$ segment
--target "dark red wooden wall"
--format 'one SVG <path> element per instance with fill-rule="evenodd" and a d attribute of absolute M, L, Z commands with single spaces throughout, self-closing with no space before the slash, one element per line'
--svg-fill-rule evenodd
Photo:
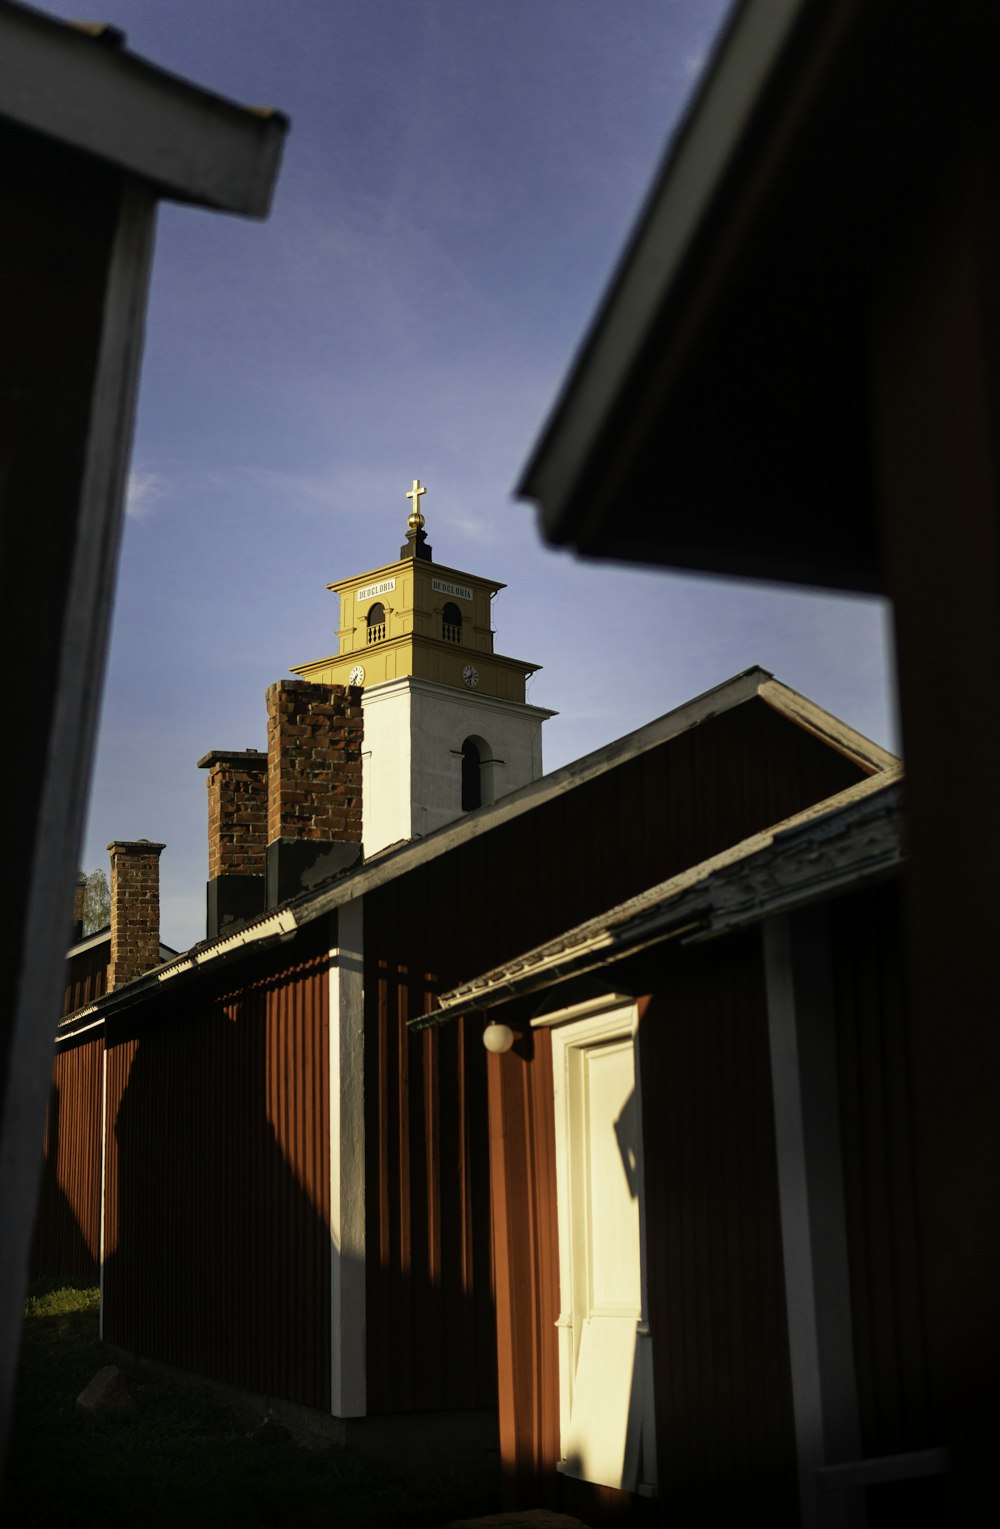
<path fill-rule="evenodd" d="M 908 1025 L 902 980 L 901 927 L 898 888 L 892 884 L 833 904 L 832 928 L 835 957 L 842 1142 L 852 1284 L 853 1325 L 865 1454 L 891 1454 L 934 1445 L 926 1383 L 926 1341 L 919 1273 L 919 1239 L 916 1214 Z"/>
<path fill-rule="evenodd" d="M 650 1327 L 653 1338 L 659 1493 L 671 1523 L 701 1525 L 731 1522 L 793 1524 L 798 1520 L 797 1483 L 765 991 L 760 936 L 757 929 L 707 946 L 663 955 L 653 994 L 644 1005 L 640 1030 Z"/>
<path fill-rule="evenodd" d="M 550 1043 L 547 1031 L 524 1036 L 510 1055 L 491 1061 L 490 1090 L 500 1372 L 501 1451 L 513 1502 L 543 1501 L 597 1524 L 620 1516 L 681 1525 L 797 1521 L 797 1490 L 766 1010 L 759 930 L 695 947 L 663 950 L 617 969 L 625 985 L 650 994 L 640 1001 L 639 1049 L 643 1110 L 650 1330 L 653 1336 L 659 1506 L 627 1500 L 558 1477 L 558 1376 L 554 1321 L 559 1305 Z M 888 883 L 831 903 L 843 1165 L 856 1370 L 864 1456 L 875 1457 L 939 1445 L 929 1386 L 914 1163 L 909 1041 L 901 948 L 899 884 Z M 943 1478 L 871 1489 L 867 1497 L 870 1522 L 891 1525 L 937 1503 L 947 1484 Z"/>
<path fill-rule="evenodd" d="M 407 1034 L 406 1019 L 432 1009 L 437 994 L 862 778 L 865 772 L 756 698 L 557 795 L 529 812 L 495 825 L 449 852 L 371 892 L 365 899 L 368 1330 L 369 1406 L 374 1411 L 489 1404 L 495 1398 L 491 1295 L 487 1283 L 489 1225 L 486 1060 L 479 1021 L 447 1026 L 435 1034 Z M 472 1271 L 473 1293 L 456 1291 L 457 1268 Z M 452 1334 L 462 1323 L 464 1360 L 460 1363 Z"/>
<path fill-rule="evenodd" d="M 835 968 L 842 1145 L 856 1377 L 864 1455 L 874 1457 L 936 1447 L 948 1442 L 934 1408 L 931 1386 L 916 1172 L 910 1019 L 904 979 L 901 901 L 898 883 L 890 883 L 832 903 L 831 924 Z M 944 1523 L 949 1482 L 941 1476 L 868 1490 L 868 1518 L 871 1528 L 935 1516 Z"/>
<path fill-rule="evenodd" d="M 593 915 L 864 778 L 866 772 L 756 698 L 710 718 L 685 733 L 563 791 L 528 812 L 490 827 L 488 817 L 480 834 L 366 897 L 366 948 L 371 927 L 381 955 L 411 969 L 427 971 L 431 991 L 474 976 Z"/>
<path fill-rule="evenodd" d="M 643 974 L 655 993 L 640 1003 L 639 1056 L 642 1095 L 649 1318 L 653 1347 L 659 1498 L 654 1503 L 559 1476 L 559 1396 L 556 1330 L 559 1284 L 550 1033 L 543 1029 L 491 1064 L 490 1118 L 494 1144 L 493 1194 L 501 1384 L 501 1453 L 511 1503 L 543 1502 L 596 1524 L 619 1522 L 695 1525 L 797 1522 L 797 1488 L 763 972 L 757 932 L 706 948 L 672 952 Z"/>
<path fill-rule="evenodd" d="M 100 1031 L 60 1044 L 54 1057 L 44 1141 L 44 1166 L 37 1212 L 32 1257 L 32 1274 L 97 1285 L 99 1274 L 101 1181 L 101 1147 L 103 1035 Z"/>
<path fill-rule="evenodd" d="M 491 1258 L 485 1059 L 479 1025 L 460 1021 L 446 1030 L 410 1035 L 405 1020 L 428 1009 L 432 990 L 422 965 L 384 961 L 366 910 L 366 974 L 367 1214 L 368 1412 L 375 1413 L 495 1407 L 496 1403 L 496 1347 Z"/>
<path fill-rule="evenodd" d="M 489 1124 L 491 1143 L 493 1236 L 495 1249 L 500 1446 L 506 1498 L 510 1506 L 540 1505 L 557 1508 L 562 1496 L 554 1468 L 559 1457 L 559 1366 L 556 1322 L 560 1306 L 551 1034 L 543 1030 L 522 1037 L 513 1052 L 489 1058 Z"/>
<path fill-rule="evenodd" d="M 109 1023 L 108 1039 L 104 1311 L 104 1337 L 124 1348 L 256 1393 L 274 1394 L 321 1408 L 329 1408 L 330 1348 L 328 976 L 329 924 L 322 920 L 287 947 L 264 953 L 173 993 Z"/>
<path fill-rule="evenodd" d="M 406 1020 L 433 1007 L 435 994 L 862 777 L 862 770 L 755 699 L 492 828 L 387 884 L 365 898 L 368 1395 L 371 1412 L 486 1406 L 496 1403 L 486 1061 L 477 1021 L 415 1037 Z M 323 920 L 285 946 L 165 987 L 161 995 L 109 1022 L 105 1335 L 120 1346 L 257 1391 L 267 1391 L 325 1407 L 329 1401 L 328 951 L 334 940 Z"/>
<path fill-rule="evenodd" d="M 107 974 L 110 958 L 110 940 L 108 939 L 66 958 L 66 981 L 62 1012 L 64 1016 L 91 1003 L 105 993 L 107 984 Z"/>

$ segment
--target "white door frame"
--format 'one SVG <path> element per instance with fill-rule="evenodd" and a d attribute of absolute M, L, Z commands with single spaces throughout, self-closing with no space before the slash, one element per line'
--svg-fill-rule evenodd
<path fill-rule="evenodd" d="M 639 1014 L 633 1000 L 605 1002 L 600 1012 L 579 1017 L 580 1010 L 565 1010 L 534 1022 L 552 1028 L 560 1287 L 559 1335 L 561 1471 L 589 1480 L 587 1462 L 573 1459 L 570 1450 L 573 1392 L 585 1313 L 589 1310 L 590 1272 L 578 1222 L 583 1165 L 580 1152 L 579 1125 L 586 1108 L 584 1064 L 588 1052 L 628 1040 L 632 1049 L 636 1121 L 634 1159 L 626 1170 L 633 1177 L 638 1210 L 639 1306 L 635 1313 L 636 1346 L 621 1476 L 600 1483 L 647 1495 L 655 1494 L 656 1468 L 651 1344 L 648 1322 L 646 1263 L 646 1224 L 643 1186 L 641 1090 L 636 1041 Z"/>

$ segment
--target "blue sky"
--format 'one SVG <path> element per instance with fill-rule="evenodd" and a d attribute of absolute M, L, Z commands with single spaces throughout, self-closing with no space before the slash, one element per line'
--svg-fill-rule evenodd
<path fill-rule="evenodd" d="M 206 786 L 194 762 L 209 749 L 265 746 L 264 688 L 295 664 L 333 651 L 337 604 L 325 584 L 397 557 L 414 475 L 429 487 L 423 505 L 436 560 L 507 581 L 496 605 L 497 649 L 542 664 L 528 698 L 560 713 L 546 724 L 545 763 L 551 769 L 633 728 L 756 662 L 885 744 L 894 742 L 888 626 L 882 603 L 580 563 L 541 546 L 532 511 L 510 493 L 602 291 L 726 8 L 721 0 L 100 0 L 58 0 L 51 13 L 118 24 L 135 52 L 237 101 L 280 107 L 293 120 L 270 221 L 263 225 L 167 205 L 160 211 L 126 529 L 83 866 L 106 865 L 110 838 L 162 839 L 162 932 L 179 947 L 204 935 Z"/>

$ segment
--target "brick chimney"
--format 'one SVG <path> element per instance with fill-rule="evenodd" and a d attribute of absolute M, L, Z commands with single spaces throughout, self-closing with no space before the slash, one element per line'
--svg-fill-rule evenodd
<path fill-rule="evenodd" d="M 198 767 L 207 769 L 209 813 L 207 907 L 207 935 L 211 940 L 228 927 L 251 919 L 266 910 L 266 851 L 268 832 L 268 754 L 260 750 L 249 749 L 242 751 L 211 750 L 198 761 Z"/>
<path fill-rule="evenodd" d="M 362 709 L 360 688 L 312 683 L 301 680 L 283 680 L 269 687 L 266 693 L 268 716 L 268 802 L 267 903 L 269 908 L 345 869 L 359 857 L 362 837 L 361 792 Z"/>
<path fill-rule="evenodd" d="M 111 949 L 107 985 L 108 991 L 124 985 L 160 964 L 159 945 L 159 857 L 165 845 L 140 839 L 136 841 L 114 841 L 107 846 L 111 859 Z"/>
<path fill-rule="evenodd" d="M 72 945 L 78 943 L 83 937 L 83 933 L 87 884 L 87 877 L 82 872 L 78 877 L 74 889 Z"/>

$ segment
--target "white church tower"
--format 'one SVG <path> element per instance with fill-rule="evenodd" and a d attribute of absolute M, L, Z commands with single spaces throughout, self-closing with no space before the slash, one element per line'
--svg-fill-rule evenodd
<path fill-rule="evenodd" d="M 539 665 L 494 653 L 490 602 L 504 584 L 433 562 L 419 501 L 427 491 L 416 479 L 406 496 L 414 503 L 399 560 L 327 586 L 340 597 L 339 653 L 292 668 L 294 673 L 310 681 L 363 686 L 364 731 L 362 792 L 364 853 L 368 856 L 397 842 L 423 836 L 539 777 L 542 771 L 541 725 L 553 713 L 525 703 L 525 683 Z"/>

